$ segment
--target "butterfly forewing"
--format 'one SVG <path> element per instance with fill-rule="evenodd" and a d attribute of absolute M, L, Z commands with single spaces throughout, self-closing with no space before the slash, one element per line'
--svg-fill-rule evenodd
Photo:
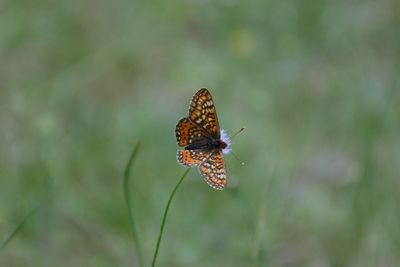
<path fill-rule="evenodd" d="M 178 150 L 177 157 L 178 162 L 182 165 L 184 166 L 193 167 L 198 166 L 201 164 L 210 157 L 211 153 L 211 151 L 201 150 Z"/>
<path fill-rule="evenodd" d="M 206 139 L 207 133 L 205 133 L 205 129 L 200 127 L 194 123 L 188 118 L 184 118 L 180 120 L 176 126 L 175 132 L 177 141 L 179 146 L 186 146 L 195 143 L 202 143 L 206 142 L 205 137 Z"/>
<path fill-rule="evenodd" d="M 198 91 L 193 97 L 190 105 L 189 116 L 190 120 L 196 124 L 203 128 L 213 137 L 219 139 L 220 137 L 220 131 L 216 111 L 210 92 L 204 88 Z"/>
<path fill-rule="evenodd" d="M 205 181 L 213 188 L 221 190 L 225 187 L 227 183 L 225 166 L 222 151 L 216 150 L 199 166 L 199 170 Z"/>

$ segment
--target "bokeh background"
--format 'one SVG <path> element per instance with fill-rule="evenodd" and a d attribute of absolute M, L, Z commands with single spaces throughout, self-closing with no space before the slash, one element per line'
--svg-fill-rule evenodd
<path fill-rule="evenodd" d="M 45 1 L 0 1 L 0 241 L 5 240 L 31 210 L 39 207 L 15 238 L 0 252 L 0 266 L 137 266 L 129 221 L 122 191 L 122 174 L 135 142 L 139 140 L 143 143 L 132 173 L 132 201 L 146 265 L 150 263 L 164 207 L 169 194 L 184 170 L 176 161 L 175 123 L 186 115 L 191 97 L 201 87 L 208 87 L 213 95 L 221 124 L 231 133 L 246 125 L 246 130 L 234 139 L 234 151 L 247 164 L 243 167 L 230 155 L 226 156 L 229 187 L 221 192 L 210 189 L 194 169 L 179 189 L 170 211 L 158 260 L 158 266 L 383 266 L 400 266 L 400 138 L 400 4 L 396 0 L 368 1 L 292 1 L 286 0 L 252 1 L 229 0 L 207 1 L 194 0 L 178 1 Z"/>

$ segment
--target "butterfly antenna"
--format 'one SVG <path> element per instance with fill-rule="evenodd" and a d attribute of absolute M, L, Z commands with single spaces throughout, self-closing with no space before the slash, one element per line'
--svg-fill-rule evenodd
<path fill-rule="evenodd" d="M 234 134 L 232 135 L 230 139 L 234 139 L 233 138 L 244 130 L 245 130 L 245 127 L 242 127 L 241 129 Z"/>
<path fill-rule="evenodd" d="M 239 161 L 242 166 L 246 164 L 245 163 L 239 159 L 237 155 L 231 150 L 230 152 L 231 152 L 235 159 Z M 245 130 L 245 127 L 242 127 L 241 129 L 234 134 L 232 135 L 230 139 L 232 140 L 233 138 L 244 130 Z"/>
<path fill-rule="evenodd" d="M 236 154 L 232 151 L 231 152 L 235 159 L 239 161 L 242 166 L 246 164 L 238 158 Z"/>

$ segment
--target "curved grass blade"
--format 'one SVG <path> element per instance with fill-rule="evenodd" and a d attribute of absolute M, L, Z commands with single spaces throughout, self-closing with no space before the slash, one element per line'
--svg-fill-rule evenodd
<path fill-rule="evenodd" d="M 175 194 L 178 188 L 191 169 L 189 167 L 184 173 L 174 188 L 169 197 L 163 216 L 159 234 L 155 250 L 153 257 L 152 264 L 151 266 L 154 267 L 155 265 L 159 249 L 159 248 L 163 233 L 165 224 L 169 209 L 170 205 Z"/>
<path fill-rule="evenodd" d="M 2 242 L 0 246 L 0 254 L 6 247 L 15 237 L 22 229 L 25 224 L 29 219 L 32 216 L 36 213 L 37 208 L 35 208 L 24 217 L 24 218 L 10 235 L 7 239 Z"/>
<path fill-rule="evenodd" d="M 130 175 L 132 167 L 133 164 L 137 157 L 138 152 L 140 147 L 140 141 L 138 141 L 134 146 L 134 147 L 125 168 L 123 178 L 123 190 L 126 204 L 129 216 L 129 218 L 131 226 L 132 237 L 134 241 L 136 250 L 136 253 L 138 260 L 139 267 L 143 267 L 143 260 L 141 247 L 138 236 L 136 228 L 136 224 L 134 218 L 133 211 L 131 203 L 131 195 L 129 190 L 130 180 Z"/>

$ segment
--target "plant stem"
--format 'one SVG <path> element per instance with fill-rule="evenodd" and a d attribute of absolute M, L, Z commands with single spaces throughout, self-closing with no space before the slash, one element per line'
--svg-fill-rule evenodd
<path fill-rule="evenodd" d="M 185 177 L 186 177 L 190 170 L 190 168 L 189 167 L 184 173 L 174 188 L 169 197 L 163 216 L 159 234 L 153 258 L 151 267 L 154 267 L 155 265 L 159 249 L 159 248 L 163 233 L 165 224 L 169 209 L 170 205 L 175 194 L 178 188 L 183 181 Z"/>
<path fill-rule="evenodd" d="M 133 214 L 131 202 L 131 197 L 129 189 L 130 181 L 130 176 L 131 168 L 137 156 L 140 146 L 140 142 L 138 141 L 135 145 L 133 149 L 131 154 L 124 171 L 123 184 L 123 189 L 126 203 L 130 221 L 132 234 L 132 237 L 135 243 L 136 253 L 138 260 L 139 267 L 143 267 L 143 260 L 141 247 L 138 236 L 136 228 L 136 225 Z"/>
<path fill-rule="evenodd" d="M 30 212 L 28 213 L 15 229 L 10 235 L 0 246 L 0 253 L 12 240 L 21 230 L 30 217 L 36 213 L 37 208 L 35 208 Z"/>

